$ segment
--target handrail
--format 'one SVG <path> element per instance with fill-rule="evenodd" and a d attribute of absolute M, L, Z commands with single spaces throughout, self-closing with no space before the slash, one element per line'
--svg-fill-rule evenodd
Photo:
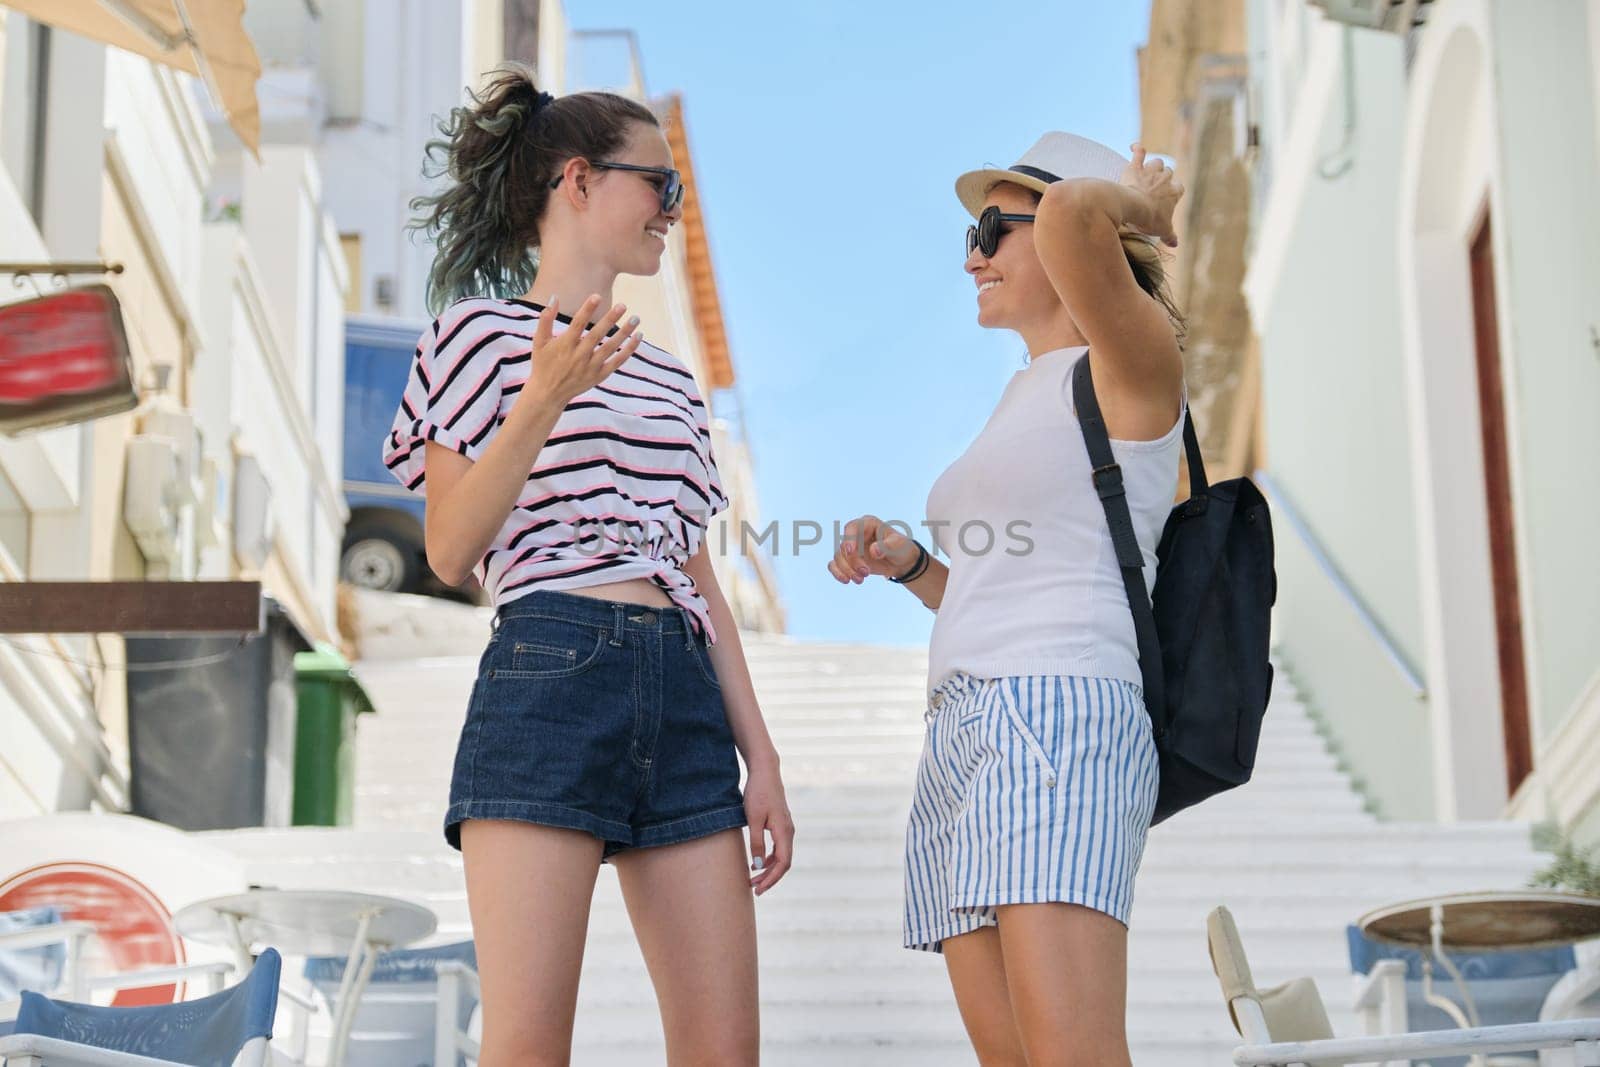
<path fill-rule="evenodd" d="M 1417 700 L 1427 699 L 1427 689 L 1420 673 L 1409 660 L 1394 638 L 1360 596 L 1295 508 L 1287 495 L 1265 470 L 1257 469 L 1252 478 L 1266 493 L 1274 509 L 1282 515 L 1324 574 L 1379 646 L 1384 655 L 1401 675 Z"/>

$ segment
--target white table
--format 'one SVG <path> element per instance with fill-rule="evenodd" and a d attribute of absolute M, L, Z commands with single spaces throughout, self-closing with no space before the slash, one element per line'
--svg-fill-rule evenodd
<path fill-rule="evenodd" d="M 1477 1011 L 1462 975 L 1445 951 L 1535 950 L 1569 944 L 1600 936 L 1600 899 L 1571 893 L 1530 889 L 1451 894 L 1402 902 L 1381 907 L 1359 918 L 1357 925 L 1371 939 L 1406 947 L 1430 949 L 1423 957 L 1424 999 L 1450 1016 L 1463 1029 L 1479 1025 Z M 1462 1000 L 1461 1006 L 1432 990 L 1432 960 L 1436 960 L 1454 980 Z"/>
<path fill-rule="evenodd" d="M 437 927 L 437 916 L 424 906 L 398 898 L 356 892 L 301 889 L 256 889 L 247 893 L 205 899 L 185 907 L 174 916 L 174 925 L 182 937 L 233 948 L 244 974 L 251 968 L 254 946 L 272 946 L 285 956 L 348 956 L 334 1012 L 327 1067 L 342 1067 L 357 1007 L 380 950 L 406 947 L 431 935 Z"/>

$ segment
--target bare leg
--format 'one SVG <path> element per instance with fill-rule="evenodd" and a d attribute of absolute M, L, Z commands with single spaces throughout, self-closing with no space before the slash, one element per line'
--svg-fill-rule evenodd
<path fill-rule="evenodd" d="M 1106 914 L 1078 905 L 1048 903 L 1001 906 L 998 910 L 1001 947 L 1014 1013 L 1030 1067 L 1093 1065 L 1097 1067 L 1131 1067 L 1125 1028 L 1127 972 L 1126 927 Z"/>
<path fill-rule="evenodd" d="M 669 1067 L 745 1067 L 759 1063 L 759 1002 L 755 914 L 742 832 L 732 829 L 676 845 L 627 850 L 613 857 L 627 908 L 657 995 L 666 1039 Z"/>
<path fill-rule="evenodd" d="M 544 1067 L 569 1063 L 578 986 L 592 896 L 603 846 L 600 840 L 587 833 L 510 821 L 472 819 L 461 825 L 461 845 L 482 989 L 484 1029 L 480 1067 Z"/>
<path fill-rule="evenodd" d="M 962 1019 L 981 1067 L 1028 1067 L 1011 1004 L 999 933 L 995 927 L 990 926 L 945 939 L 942 944 L 945 961 Z"/>

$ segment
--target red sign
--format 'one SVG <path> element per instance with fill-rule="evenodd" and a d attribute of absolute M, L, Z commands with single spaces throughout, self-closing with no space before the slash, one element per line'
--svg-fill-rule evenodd
<path fill-rule="evenodd" d="M 149 889 L 122 871 L 107 866 L 84 862 L 55 862 L 31 868 L 0 884 L 0 910 L 18 910 L 48 904 L 60 906 L 65 920 L 91 923 L 98 933 L 85 954 L 84 963 L 88 974 L 104 974 L 151 967 L 174 966 L 184 961 L 183 946 L 162 903 Z M 117 991 L 111 1004 L 120 1007 L 174 1003 L 179 989 L 170 984 Z"/>
<path fill-rule="evenodd" d="M 0 306 L 0 430 L 7 432 L 69 423 L 132 409 L 138 401 L 131 378 L 128 347 L 117 297 L 109 287 L 97 285 L 63 291 L 32 300 Z"/>

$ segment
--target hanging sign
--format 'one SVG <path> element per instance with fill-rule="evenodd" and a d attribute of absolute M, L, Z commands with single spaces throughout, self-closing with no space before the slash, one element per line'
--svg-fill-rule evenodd
<path fill-rule="evenodd" d="M 75 288 L 0 307 L 0 432 L 11 433 L 84 421 L 132 409 L 137 403 L 126 336 L 117 297 L 108 286 L 97 285 Z"/>

